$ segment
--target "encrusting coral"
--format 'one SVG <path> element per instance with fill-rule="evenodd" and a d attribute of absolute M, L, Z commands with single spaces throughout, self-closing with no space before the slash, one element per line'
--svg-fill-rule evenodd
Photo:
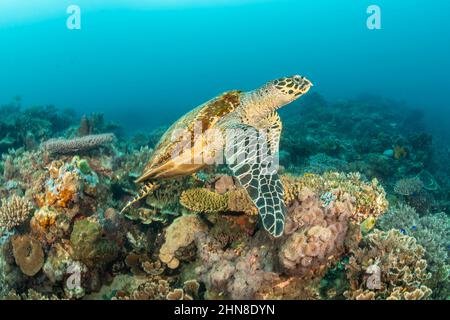
<path fill-rule="evenodd" d="M 27 220 L 33 209 L 32 203 L 16 195 L 12 195 L 9 199 L 2 199 L 2 205 L 0 208 L 0 227 L 10 230 L 11 229 L 22 224 L 23 222 Z"/>
<path fill-rule="evenodd" d="M 431 295 L 432 290 L 426 285 L 431 276 L 427 271 L 427 262 L 424 258 L 425 251 L 423 247 L 417 244 L 416 239 L 403 234 L 397 230 L 393 229 L 388 231 L 381 231 L 377 230 L 366 237 L 363 242 L 363 246 L 352 251 L 352 254 L 347 265 L 347 274 L 350 284 L 350 289 L 343 294 L 349 299 L 366 300 L 371 299 L 412 300 L 425 299 Z M 375 268 L 380 271 L 374 272 Z"/>

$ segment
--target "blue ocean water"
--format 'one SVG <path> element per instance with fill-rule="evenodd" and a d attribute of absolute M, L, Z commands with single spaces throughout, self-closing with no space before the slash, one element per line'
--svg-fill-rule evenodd
<path fill-rule="evenodd" d="M 0 104 L 9 103 L 14 96 L 21 96 L 24 105 L 52 104 L 76 109 L 79 113 L 104 112 L 109 119 L 116 120 L 128 128 L 143 128 L 168 122 L 219 93 L 231 89 L 250 90 L 273 78 L 299 73 L 311 79 L 315 85 L 314 90 L 331 99 L 351 97 L 361 93 L 369 93 L 398 99 L 425 110 L 429 118 L 437 120 L 441 128 L 450 125 L 450 97 L 448 93 L 450 66 L 450 25 L 445 17 L 450 11 L 450 2 L 446 0 L 420 0 L 400 1 L 378 0 L 333 0 L 199 1 L 193 0 L 151 1 L 105 1 L 95 4 L 86 0 L 9 1 L 0 1 Z M 74 4 L 81 8 L 81 30 L 70 30 L 66 27 L 67 7 Z M 369 30 L 366 25 L 368 6 L 374 4 L 381 8 L 381 30 Z"/>

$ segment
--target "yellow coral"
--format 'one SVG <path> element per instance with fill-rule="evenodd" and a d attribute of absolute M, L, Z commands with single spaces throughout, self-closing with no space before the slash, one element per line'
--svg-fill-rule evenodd
<path fill-rule="evenodd" d="M 226 194 L 222 195 L 211 191 L 205 188 L 192 188 L 194 189 L 189 189 L 183 192 L 180 198 L 180 203 L 185 207 L 192 211 L 197 212 L 204 212 L 208 213 L 226 211 L 228 207 L 228 195 Z"/>
<path fill-rule="evenodd" d="M 229 211 L 234 212 L 243 212 L 249 215 L 256 215 L 258 212 L 252 201 L 245 190 L 241 188 L 237 189 L 232 189 L 223 194 L 216 193 L 205 188 L 192 188 L 183 192 L 180 198 L 180 202 L 183 206 L 192 211 L 197 212 L 213 213 Z"/>

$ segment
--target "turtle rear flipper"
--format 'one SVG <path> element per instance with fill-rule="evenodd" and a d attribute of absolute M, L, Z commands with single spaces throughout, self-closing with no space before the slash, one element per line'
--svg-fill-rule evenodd
<path fill-rule="evenodd" d="M 286 209 L 284 203 L 284 189 L 277 173 L 278 163 L 274 154 L 271 154 L 268 142 L 267 135 L 251 126 L 241 124 L 237 124 L 234 129 L 233 141 L 227 141 L 225 148 L 225 155 L 227 164 L 243 188 L 245 188 L 251 199 L 258 209 L 260 215 L 265 229 L 276 238 L 283 234 L 285 221 Z"/>

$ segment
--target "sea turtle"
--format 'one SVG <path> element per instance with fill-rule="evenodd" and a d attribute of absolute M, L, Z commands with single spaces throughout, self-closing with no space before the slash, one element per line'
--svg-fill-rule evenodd
<path fill-rule="evenodd" d="M 247 192 L 258 209 L 264 228 L 273 236 L 278 237 L 283 235 L 285 212 L 283 187 L 277 173 L 278 165 L 277 159 L 280 136 L 282 125 L 276 110 L 300 97 L 308 91 L 313 84 L 304 77 L 296 75 L 271 81 L 259 88 L 250 92 L 230 91 L 222 94 L 197 107 L 182 117 L 169 128 L 159 141 L 150 160 L 144 169 L 142 175 L 134 182 L 139 183 L 145 182 L 137 196 L 126 204 L 122 211 L 149 194 L 157 187 L 156 180 L 188 175 L 196 172 L 208 165 L 220 163 L 223 158 L 233 174 L 241 185 Z"/>

